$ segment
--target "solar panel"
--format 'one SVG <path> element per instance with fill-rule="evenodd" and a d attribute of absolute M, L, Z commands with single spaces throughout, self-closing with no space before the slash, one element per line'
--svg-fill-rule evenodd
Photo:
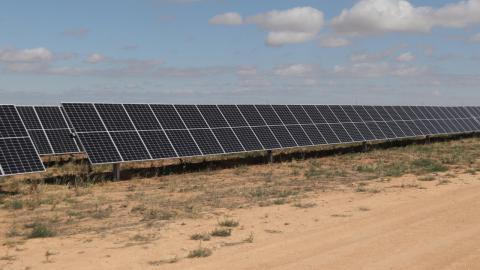
<path fill-rule="evenodd" d="M 318 105 L 317 108 L 320 113 L 326 121 L 328 123 L 338 123 L 339 121 L 337 117 L 335 115 L 327 105 Z"/>
<path fill-rule="evenodd" d="M 145 104 L 124 104 L 124 107 L 127 113 L 134 125 L 137 130 L 161 130 L 160 124 L 157 120 L 155 115 L 149 105 Z"/>
<path fill-rule="evenodd" d="M 446 134 L 479 130 L 480 124 L 477 120 L 480 111 L 473 108 L 410 106 L 317 105 L 194 105 L 146 104 L 80 104 L 64 103 L 64 108 L 92 163 L 106 163 L 221 154 L 317 145 L 359 142 L 394 139 L 437 134 Z M 45 140 L 40 135 L 32 133 L 31 137 L 39 141 Z M 38 125 L 31 116 L 28 125 Z"/>
<path fill-rule="evenodd" d="M 259 112 L 266 123 L 268 125 L 282 125 L 283 123 L 271 105 L 257 105 L 255 106 Z"/>
<path fill-rule="evenodd" d="M 160 124 L 161 124 L 162 128 L 166 130 L 171 129 L 185 129 L 186 127 L 173 105 L 150 105 L 151 108 Z"/>
<path fill-rule="evenodd" d="M 173 157 L 177 157 L 177 154 L 170 141 L 167 137 L 164 131 L 160 130 L 146 130 L 144 131 L 139 131 L 139 134 L 142 140 L 149 151 L 150 154 L 153 159 L 159 159 Z"/>
<path fill-rule="evenodd" d="M 331 128 L 329 124 L 317 124 L 316 126 L 319 131 L 325 139 L 328 144 L 337 144 L 341 142 L 340 140 L 333 129 Z"/>
<path fill-rule="evenodd" d="M 20 116 L 17 109 L 12 105 L 0 105 L 0 176 L 44 171 L 44 167 L 30 137 Z"/>
<path fill-rule="evenodd" d="M 314 145 L 320 145 L 327 144 L 327 142 L 323 136 L 319 131 L 315 125 L 311 124 L 307 125 L 302 125 L 302 127 L 305 132 L 310 140 L 313 144 Z"/>
<path fill-rule="evenodd" d="M 308 146 L 313 145 L 312 143 L 303 129 L 300 125 L 288 125 L 286 126 L 289 132 L 292 136 L 296 142 L 298 146 Z"/>
<path fill-rule="evenodd" d="M 250 127 L 235 127 L 237 128 L 233 128 L 235 134 L 243 146 L 246 152 L 247 151 L 263 150 L 264 149 L 262 145 Z"/>
<path fill-rule="evenodd" d="M 376 140 L 376 137 L 365 123 L 354 123 L 354 124 L 356 128 L 360 133 L 364 140 L 368 141 L 372 141 Z"/>
<path fill-rule="evenodd" d="M 227 121 L 231 127 L 244 127 L 248 126 L 248 125 L 245 119 L 236 105 L 219 105 L 218 107 Z"/>
<path fill-rule="evenodd" d="M 217 106 L 213 105 L 200 105 L 198 106 L 197 106 L 204 118 L 210 127 L 211 128 L 216 128 L 229 127 L 229 125 L 226 120 Z"/>
<path fill-rule="evenodd" d="M 276 149 L 281 148 L 280 144 L 279 143 L 272 132 L 269 127 L 263 126 L 259 126 L 261 127 L 252 127 L 252 129 L 259 140 L 265 149 Z"/>
<path fill-rule="evenodd" d="M 341 106 L 337 105 L 330 105 L 329 107 L 333 113 L 336 118 L 342 123 L 352 122 L 352 121 L 345 112 L 342 108 Z"/>
<path fill-rule="evenodd" d="M 323 123 L 327 123 L 327 122 L 323 116 L 322 116 L 318 110 L 315 105 L 303 105 L 303 107 L 305 111 L 313 122 L 313 123 L 318 124 Z"/>
<path fill-rule="evenodd" d="M 291 125 L 298 124 L 298 122 L 297 120 L 290 110 L 286 105 L 273 105 L 272 107 L 280 118 L 284 125 Z"/>
<path fill-rule="evenodd" d="M 197 156 L 202 155 L 202 153 L 193 139 L 188 130 L 166 130 L 166 133 L 170 140 L 177 153 L 179 157 Z"/>
<path fill-rule="evenodd" d="M 298 146 L 296 142 L 288 130 L 285 126 L 272 126 L 270 127 L 275 136 L 283 148 L 295 147 Z"/>
<path fill-rule="evenodd" d="M 358 142 L 365 141 L 364 137 L 361 134 L 353 123 L 343 123 L 343 126 L 349 135 L 353 140 L 353 141 Z"/>
<path fill-rule="evenodd" d="M 387 137 L 381 129 L 378 123 L 373 121 L 371 122 L 367 122 L 365 123 L 370 131 L 371 131 L 374 136 L 376 140 L 382 140 L 387 139 Z"/>
<path fill-rule="evenodd" d="M 225 152 L 228 153 L 242 152 L 245 151 L 245 150 L 235 134 L 231 128 L 215 128 L 217 129 L 212 129 L 213 133 L 214 133 Z"/>
<path fill-rule="evenodd" d="M 55 106 L 17 106 L 17 109 L 33 142 L 35 147 L 40 155 L 66 154 L 73 153 L 77 153 L 81 152 L 77 143 L 74 137 L 73 132 L 69 126 L 67 120 L 64 115 L 61 107 Z"/>
<path fill-rule="evenodd" d="M 217 154 L 224 153 L 223 149 L 210 129 L 193 129 L 190 131 L 192 135 L 198 146 L 204 155 L 213 154 Z"/>
<path fill-rule="evenodd" d="M 200 112 L 196 107 L 195 105 L 175 105 L 175 108 L 179 114 L 185 124 L 189 129 L 198 128 L 208 128 L 207 124 L 200 113 Z"/>
<path fill-rule="evenodd" d="M 302 106 L 298 105 L 288 105 L 288 107 L 291 112 L 294 116 L 298 122 L 298 123 L 303 124 L 310 124 L 314 123 L 312 121 Z"/>
<path fill-rule="evenodd" d="M 343 143 L 348 143 L 353 142 L 353 140 L 343 126 L 344 125 L 338 124 L 331 124 L 330 126 L 334 132 L 337 136 L 339 140 Z"/>
<path fill-rule="evenodd" d="M 346 105 L 340 106 L 347 115 L 349 119 L 353 122 L 363 122 L 360 116 L 353 107 L 354 106 Z"/>
<path fill-rule="evenodd" d="M 265 126 L 266 124 L 262 117 L 255 107 L 256 106 L 250 105 L 238 105 L 238 108 L 250 126 Z"/>

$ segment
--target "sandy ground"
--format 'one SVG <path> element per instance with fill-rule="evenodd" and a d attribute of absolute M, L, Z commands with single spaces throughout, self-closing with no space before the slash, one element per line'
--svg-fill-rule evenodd
<path fill-rule="evenodd" d="M 386 181 L 375 181 L 368 186 L 381 192 L 357 192 L 353 189 L 313 194 L 301 203 L 315 203 L 314 207 L 304 208 L 296 207 L 291 204 L 233 210 L 223 210 L 200 219 L 176 220 L 161 226 L 147 226 L 109 231 L 41 239 L 33 239 L 20 243 L 0 246 L 0 269 L 211 269 L 440 269 L 480 269 L 480 177 L 475 175 L 462 174 L 443 182 L 435 181 L 423 182 L 409 175 Z M 232 237 L 216 238 L 202 242 L 190 240 L 190 234 L 210 231 L 217 226 L 218 220 L 227 216 L 240 221 L 240 226 L 233 229 Z M 214 252 L 209 258 L 186 258 L 189 251 L 200 246 L 209 248 Z"/>

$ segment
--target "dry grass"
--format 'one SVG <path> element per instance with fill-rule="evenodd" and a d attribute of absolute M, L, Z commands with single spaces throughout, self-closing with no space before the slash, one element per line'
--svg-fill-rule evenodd
<path fill-rule="evenodd" d="M 61 165 L 55 165 L 48 169 L 47 176 L 66 177 L 72 174 L 80 175 L 73 183 L 44 184 L 40 175 L 8 177 L 0 180 L 0 219 L 7 220 L 4 230 L 6 241 L 17 238 L 39 237 L 63 235 L 71 235 L 82 232 L 109 231 L 141 225 L 164 224 L 179 218 L 199 218 L 220 208 L 233 209 L 264 205 L 292 203 L 293 207 L 306 208 L 315 206 L 300 202 L 311 194 L 332 190 L 352 189 L 358 192 L 373 194 L 382 191 L 375 188 L 374 181 L 388 181 L 388 178 L 409 174 L 418 175 L 419 180 L 426 181 L 438 180 L 438 184 L 449 184 L 446 178 L 455 176 L 453 172 L 465 172 L 474 174 L 480 166 L 477 161 L 480 155 L 480 139 L 472 138 L 463 140 L 376 150 L 365 153 L 353 153 L 320 158 L 288 161 L 266 165 L 242 165 L 235 168 L 212 171 L 208 170 L 190 173 L 166 175 L 158 178 L 138 179 L 114 183 L 101 178 L 87 179 L 81 177 L 86 166 L 72 162 Z M 225 228 L 235 227 L 236 220 L 221 220 L 218 225 Z M 109 171 L 111 168 L 107 166 L 92 167 L 96 173 Z M 152 166 L 149 162 L 124 165 L 127 167 Z M 35 222 L 45 225 L 47 229 L 38 226 L 36 233 L 31 225 Z M 153 164 L 157 166 L 167 161 Z"/>

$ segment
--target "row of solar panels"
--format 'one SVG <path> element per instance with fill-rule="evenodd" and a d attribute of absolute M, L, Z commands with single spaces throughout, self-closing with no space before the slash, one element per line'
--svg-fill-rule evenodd
<path fill-rule="evenodd" d="M 431 135 L 463 133 L 480 131 L 480 107 L 388 106 L 334 105 L 191 105 L 66 103 L 61 106 L 26 106 L 0 105 L 0 176 L 40 171 L 45 170 L 38 155 L 47 155 L 86 152 L 92 164 L 110 163 L 220 154 L 319 145 L 395 139 Z"/>
<path fill-rule="evenodd" d="M 211 155 L 318 145 L 384 140 L 430 135 L 462 133 L 480 131 L 480 109 L 475 107 L 392 106 L 328 105 L 188 105 L 140 104 L 64 103 L 63 107 L 91 162 L 95 164 L 150 160 L 169 158 Z"/>

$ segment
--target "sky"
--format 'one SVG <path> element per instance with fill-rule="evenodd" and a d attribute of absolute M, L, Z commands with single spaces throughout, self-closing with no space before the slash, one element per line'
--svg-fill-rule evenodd
<path fill-rule="evenodd" d="M 463 105 L 480 105 L 480 0 L 318 0 L 314 1 L 300 0 L 106 0 L 99 1 L 28 0 L 3 0 L 0 12 L 0 94 L 3 104 L 57 104 L 63 102 L 182 103 L 212 104 L 267 103 L 306 104 Z"/>

